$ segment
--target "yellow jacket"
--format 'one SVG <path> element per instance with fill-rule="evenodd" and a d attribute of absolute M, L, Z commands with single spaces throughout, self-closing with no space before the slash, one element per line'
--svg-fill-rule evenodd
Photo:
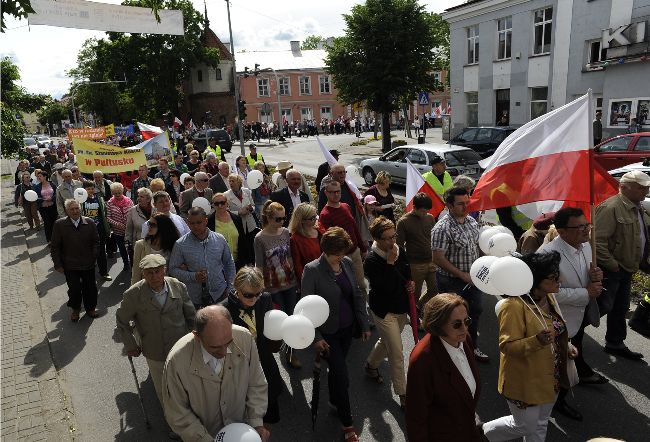
<path fill-rule="evenodd" d="M 444 172 L 442 184 L 432 171 L 427 171 L 422 176 L 425 180 L 441 198 L 444 198 L 444 193 L 453 186 L 453 181 L 450 174 L 446 171 Z"/>
<path fill-rule="evenodd" d="M 531 311 L 530 307 L 535 310 L 535 314 L 540 315 L 535 306 L 531 305 L 526 306 L 524 300 L 517 297 L 507 298 L 500 310 L 498 316 L 500 330 L 499 335 L 500 361 L 498 385 L 498 391 L 506 397 L 533 405 L 554 403 L 556 399 L 555 382 L 554 354 L 551 350 L 552 345 L 542 345 L 536 336 L 543 328 L 540 322 Z M 567 372 L 568 335 L 566 329 L 560 336 L 560 385 L 569 389 L 569 382 Z M 555 312 L 560 312 L 550 294 L 546 296 Z M 543 314 L 548 329 L 552 329 L 551 318 Z"/>

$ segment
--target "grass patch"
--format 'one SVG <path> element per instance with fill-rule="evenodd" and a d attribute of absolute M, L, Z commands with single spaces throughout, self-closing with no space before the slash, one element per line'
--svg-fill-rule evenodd
<path fill-rule="evenodd" d="M 645 294 L 650 292 L 650 275 L 640 271 L 633 275 L 631 291 L 631 295 L 633 300 L 639 300 L 644 297 Z"/>
<path fill-rule="evenodd" d="M 352 146 L 364 146 L 368 144 L 369 142 L 369 140 L 363 139 L 361 140 L 354 141 L 349 145 Z"/>

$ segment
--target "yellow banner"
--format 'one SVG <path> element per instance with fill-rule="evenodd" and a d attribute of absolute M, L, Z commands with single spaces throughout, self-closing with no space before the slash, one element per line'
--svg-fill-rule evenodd
<path fill-rule="evenodd" d="M 137 170 L 140 164 L 146 164 L 146 158 L 143 148 L 122 148 L 117 146 L 107 145 L 83 139 L 74 139 L 74 149 L 76 156 L 78 166 L 81 173 L 91 173 L 96 170 L 100 170 L 105 173 L 116 173 Z"/>
<path fill-rule="evenodd" d="M 110 124 L 105 126 L 104 125 L 105 131 L 105 133 L 107 137 L 114 136 L 115 134 L 115 128 L 114 124 Z"/>

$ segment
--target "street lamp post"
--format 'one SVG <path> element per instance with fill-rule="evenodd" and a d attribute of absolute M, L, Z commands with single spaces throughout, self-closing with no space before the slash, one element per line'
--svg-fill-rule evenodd
<path fill-rule="evenodd" d="M 270 67 L 260 71 L 272 71 L 275 77 L 276 83 L 276 88 L 278 107 L 279 118 L 278 123 L 280 127 L 278 141 L 285 141 L 283 134 L 282 110 L 281 105 L 281 98 L 279 78 L 274 68 Z"/>
<path fill-rule="evenodd" d="M 239 109 L 240 96 L 238 79 L 236 73 L 236 67 L 235 54 L 232 30 L 231 22 L 230 9 L 230 4 L 229 0 L 225 0 L 227 5 L 227 12 L 229 29 L 230 43 L 232 59 L 232 73 L 234 86 L 235 102 L 235 108 Z M 244 138 L 243 127 L 243 123 L 238 115 L 238 127 L 241 155 L 245 155 Z"/>
<path fill-rule="evenodd" d="M 121 83 L 127 83 L 126 76 L 125 80 L 109 81 L 104 81 L 86 82 L 78 83 L 74 84 L 71 88 L 71 95 L 74 121 L 74 125 L 76 129 L 78 124 L 76 111 L 74 101 L 74 90 L 77 86 L 91 84 L 98 84 Z"/>

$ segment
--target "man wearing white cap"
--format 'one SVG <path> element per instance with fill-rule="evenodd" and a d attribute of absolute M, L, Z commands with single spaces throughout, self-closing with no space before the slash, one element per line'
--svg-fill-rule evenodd
<path fill-rule="evenodd" d="M 195 309 L 190 299 L 185 284 L 172 277 L 166 276 L 166 261 L 163 256 L 156 254 L 149 254 L 142 259 L 139 266 L 142 271 L 144 279 L 139 281 L 124 292 L 123 299 L 116 313 L 117 328 L 120 332 L 126 355 L 136 357 L 143 353 L 147 361 L 158 399 L 162 402 L 162 376 L 165 359 L 176 342 L 191 331 L 194 323 Z M 137 341 L 133 331 L 137 330 L 139 337 Z"/>
<path fill-rule="evenodd" d="M 280 174 L 277 180 L 277 186 L 276 190 L 280 190 L 288 187 L 287 178 L 287 172 L 291 169 L 296 170 L 290 161 L 281 161 L 277 163 L 276 169 Z M 310 189 L 310 187 L 305 178 L 301 172 L 301 184 L 299 190 L 305 193 L 308 197 L 311 204 L 314 204 L 314 199 Z"/>
<path fill-rule="evenodd" d="M 650 177 L 641 171 L 636 170 L 622 175 L 618 194 L 608 199 L 595 209 L 597 262 L 604 272 L 604 293 L 597 299 L 601 315 L 608 314 L 605 351 L 614 355 L 634 360 L 643 359 L 643 354 L 631 351 L 624 343 L 627 332 L 625 317 L 629 308 L 632 275 L 641 268 L 647 271 L 650 267 L 649 257 L 650 251 L 650 214 L 640 205 L 650 190 Z"/>

